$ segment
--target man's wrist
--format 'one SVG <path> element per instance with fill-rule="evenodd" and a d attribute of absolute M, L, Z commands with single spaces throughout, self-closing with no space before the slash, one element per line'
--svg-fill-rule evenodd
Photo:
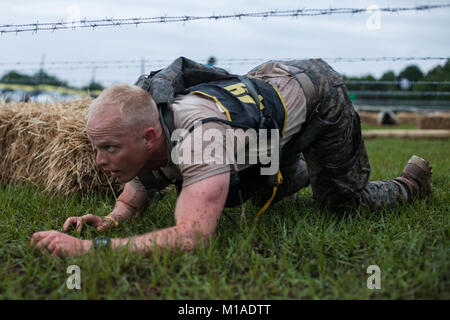
<path fill-rule="evenodd" d="M 113 216 L 111 215 L 107 215 L 109 216 L 106 216 L 103 218 L 109 221 L 114 225 L 112 226 L 118 227 L 119 225 L 118 219 L 117 219 Z"/>
<path fill-rule="evenodd" d="M 117 200 L 116 202 L 113 210 L 108 216 L 115 218 L 119 224 L 122 220 L 126 220 L 132 217 L 136 214 L 137 210 L 137 209 L 120 200 Z"/>
<path fill-rule="evenodd" d="M 91 240 L 82 240 L 82 246 L 84 253 L 86 253 L 90 251 L 92 247 L 93 243 Z"/>

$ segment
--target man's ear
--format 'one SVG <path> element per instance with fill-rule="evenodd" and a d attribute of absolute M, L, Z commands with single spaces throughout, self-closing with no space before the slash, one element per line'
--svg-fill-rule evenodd
<path fill-rule="evenodd" d="M 148 150 L 152 149 L 153 145 L 156 141 L 157 133 L 155 129 L 156 128 L 150 127 L 143 129 L 143 137 L 146 148 Z"/>

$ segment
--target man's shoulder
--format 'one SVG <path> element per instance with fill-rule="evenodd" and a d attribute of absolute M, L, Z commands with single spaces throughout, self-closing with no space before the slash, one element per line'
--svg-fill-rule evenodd
<path fill-rule="evenodd" d="M 206 118 L 213 117 L 224 119 L 226 119 L 226 115 L 216 104 L 214 100 L 205 96 L 194 93 L 183 95 L 177 95 L 175 100 L 171 107 L 173 112 L 175 128 L 189 130 L 196 122 Z"/>

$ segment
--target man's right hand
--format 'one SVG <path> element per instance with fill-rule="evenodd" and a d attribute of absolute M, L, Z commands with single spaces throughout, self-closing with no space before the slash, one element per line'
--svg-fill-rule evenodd
<path fill-rule="evenodd" d="M 63 226 L 63 231 L 68 232 L 73 225 L 77 232 L 81 232 L 84 222 L 97 228 L 97 231 L 104 231 L 109 229 L 113 227 L 114 223 L 112 220 L 90 214 L 85 215 L 77 217 L 71 217 L 67 219 Z"/>

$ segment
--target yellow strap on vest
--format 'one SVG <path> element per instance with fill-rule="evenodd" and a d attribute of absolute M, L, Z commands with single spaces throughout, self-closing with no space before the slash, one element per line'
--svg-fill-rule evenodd
<path fill-rule="evenodd" d="M 256 215 L 255 220 L 264 212 L 265 212 L 270 205 L 274 198 L 277 192 L 279 185 L 283 182 L 283 178 L 281 174 L 280 170 L 278 170 L 277 179 L 277 186 L 274 187 L 272 195 L 262 208 L 260 209 Z"/>

